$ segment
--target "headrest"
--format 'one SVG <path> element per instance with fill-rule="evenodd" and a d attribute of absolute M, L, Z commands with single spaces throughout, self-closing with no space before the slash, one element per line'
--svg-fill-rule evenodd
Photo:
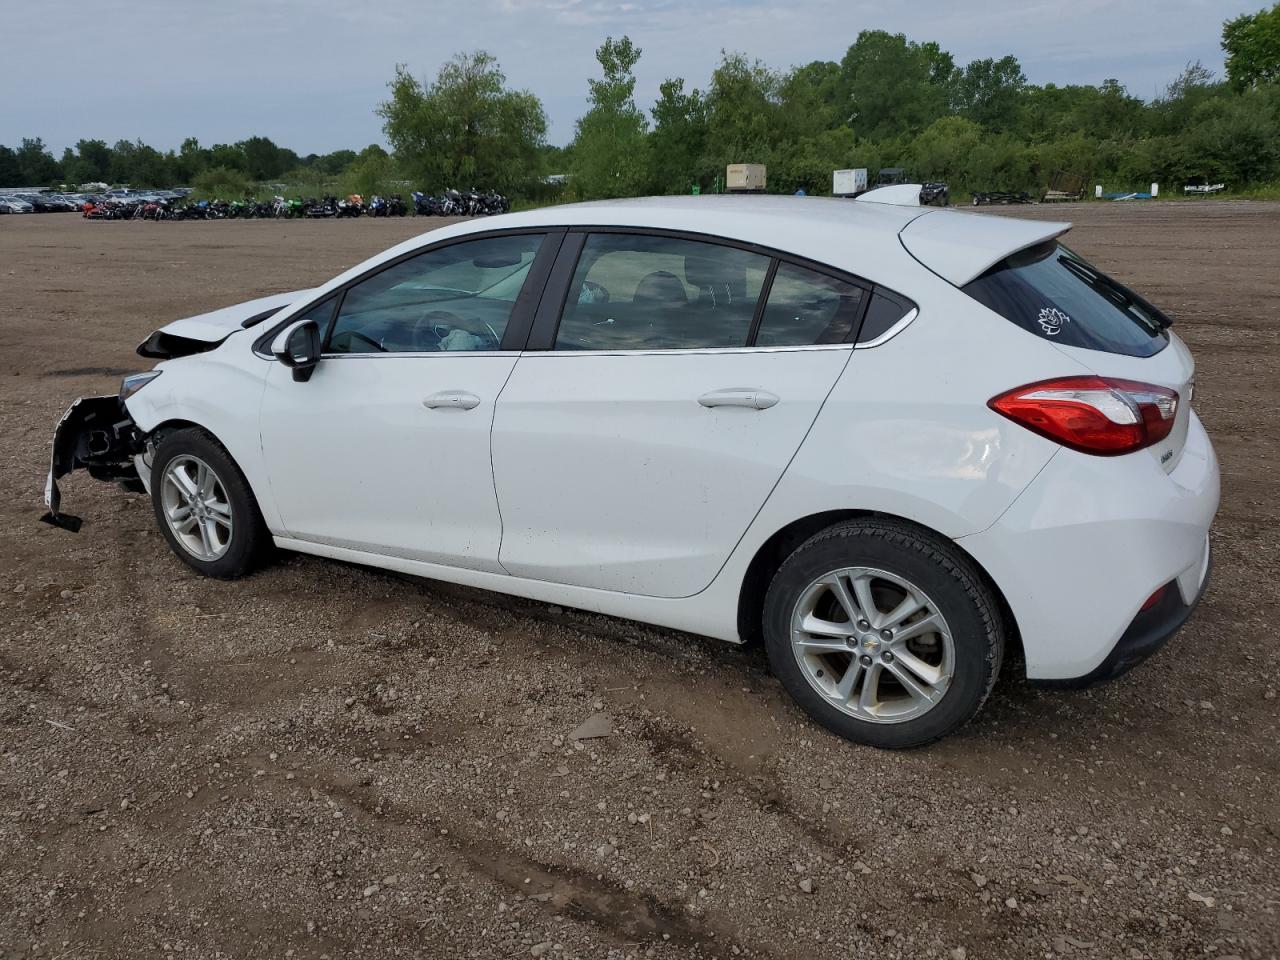
<path fill-rule="evenodd" d="M 684 284 L 674 274 L 667 271 L 655 271 L 642 278 L 638 284 L 632 302 L 652 302 L 668 304 L 687 304 L 687 296 Z"/>
<path fill-rule="evenodd" d="M 745 265 L 734 258 L 709 258 L 691 255 L 684 257 L 684 271 L 686 280 L 690 285 L 700 289 L 710 287 L 728 285 L 736 286 L 745 285 L 746 275 Z"/>

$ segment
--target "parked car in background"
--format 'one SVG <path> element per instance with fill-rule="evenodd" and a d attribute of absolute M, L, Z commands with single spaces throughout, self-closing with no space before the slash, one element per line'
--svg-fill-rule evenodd
<path fill-rule="evenodd" d="M 33 213 L 34 209 L 31 203 L 16 196 L 10 195 L 0 194 L 0 214 L 10 214 Z"/>
<path fill-rule="evenodd" d="M 208 577 L 245 576 L 271 546 L 460 583 L 740 642 L 763 639 L 775 675 L 811 717 L 841 736 L 882 747 L 917 746 L 958 729 L 984 704 L 1008 653 L 1031 680 L 1076 686 L 1121 675 L 1164 643 L 1189 616 L 1209 581 L 1208 531 L 1220 497 L 1217 458 L 1192 406 L 1194 362 L 1163 312 L 1062 245 L 1069 225 L 973 215 L 918 206 L 918 192 L 889 186 L 854 201 L 754 196 L 671 197 L 562 206 L 450 225 L 394 247 L 318 287 L 256 300 L 162 326 L 138 348 L 158 366 L 125 378 L 118 395 L 77 400 L 57 427 L 46 494 L 50 522 L 77 527 L 62 511 L 59 479 L 78 467 L 149 493 L 160 532 L 181 560 Z M 910 206 L 876 201 L 914 193 Z"/>

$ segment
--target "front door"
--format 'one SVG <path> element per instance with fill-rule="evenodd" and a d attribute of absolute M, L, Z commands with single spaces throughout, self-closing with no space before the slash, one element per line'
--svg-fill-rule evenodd
<path fill-rule="evenodd" d="M 851 338 L 868 293 L 863 287 L 736 247 L 664 236 L 598 233 L 586 238 L 551 349 L 522 355 L 498 403 L 493 430 L 493 463 L 504 528 L 500 562 L 513 575 L 646 596 L 683 597 L 699 592 L 711 583 L 782 475 L 851 355 Z"/>
<path fill-rule="evenodd" d="M 323 356 L 309 381 L 295 383 L 288 368 L 275 363 L 267 379 L 261 409 L 261 435 L 272 491 L 290 537 L 408 559 L 497 572 L 501 522 L 492 481 L 489 433 L 496 400 L 516 361 L 518 349 L 502 349 L 514 313 L 528 305 L 531 268 L 544 237 L 532 234 L 494 236 L 441 246 L 381 269 L 349 286 L 334 302 L 317 308 L 328 330 Z"/>

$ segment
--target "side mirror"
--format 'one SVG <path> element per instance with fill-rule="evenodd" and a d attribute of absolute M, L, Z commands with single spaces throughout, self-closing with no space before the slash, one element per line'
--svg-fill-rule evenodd
<path fill-rule="evenodd" d="M 318 324 L 313 320 L 300 320 L 288 326 L 277 335 L 271 346 L 271 351 L 277 360 L 286 366 L 292 368 L 294 381 L 304 382 L 309 380 L 321 355 L 321 340 Z"/>

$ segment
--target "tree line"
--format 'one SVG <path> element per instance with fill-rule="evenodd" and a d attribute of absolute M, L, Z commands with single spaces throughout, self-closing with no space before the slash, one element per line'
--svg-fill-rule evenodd
<path fill-rule="evenodd" d="M 42 186 L 96 182 L 132 184 L 138 186 L 164 186 L 191 183 L 211 169 L 239 174 L 243 179 L 256 181 L 277 179 L 299 168 L 325 174 L 340 174 L 359 158 L 354 150 L 340 150 L 329 154 L 300 156 L 287 148 L 279 147 L 267 137 L 254 136 L 240 142 L 203 147 L 195 137 L 184 140 L 180 148 L 163 152 L 140 141 L 121 140 L 110 146 L 103 140 L 83 139 L 64 150 L 60 160 L 55 158 L 40 138 L 24 138 L 16 149 L 0 145 L 0 186 Z"/>
<path fill-rule="evenodd" d="M 643 51 L 627 37 L 609 38 L 595 51 L 600 74 L 588 81 L 588 107 L 566 148 L 548 146 L 545 110 L 534 93 L 510 88 L 497 60 L 483 51 L 458 54 L 425 81 L 398 65 L 379 113 L 389 146 L 303 157 L 262 137 L 204 148 L 193 138 L 165 154 L 141 143 L 81 141 L 56 161 L 39 140 L 25 140 L 15 149 L 0 146 L 0 184 L 101 181 L 151 185 L 198 182 L 239 187 L 244 181 L 317 179 L 336 175 L 368 188 L 402 176 L 429 189 L 471 185 L 537 201 L 560 189 L 546 184 L 548 174 L 567 174 L 567 198 L 612 197 L 715 189 L 728 162 L 766 163 L 771 191 L 829 193 L 833 168 L 903 166 L 915 180 L 946 180 L 957 193 L 979 190 L 1037 191 L 1062 180 L 1133 188 L 1152 183 L 1224 182 L 1236 190 L 1280 184 L 1280 5 L 1224 23 L 1225 76 L 1219 78 L 1198 63 L 1189 64 L 1151 103 L 1134 96 L 1113 78 L 1098 85 L 1031 85 L 1016 57 L 985 58 L 961 65 L 938 44 L 876 30 L 861 32 L 839 61 L 817 61 L 780 71 L 741 53 L 724 53 L 704 88 L 676 76 L 663 81 L 657 101 L 646 113 L 635 101 L 635 70 Z"/>

